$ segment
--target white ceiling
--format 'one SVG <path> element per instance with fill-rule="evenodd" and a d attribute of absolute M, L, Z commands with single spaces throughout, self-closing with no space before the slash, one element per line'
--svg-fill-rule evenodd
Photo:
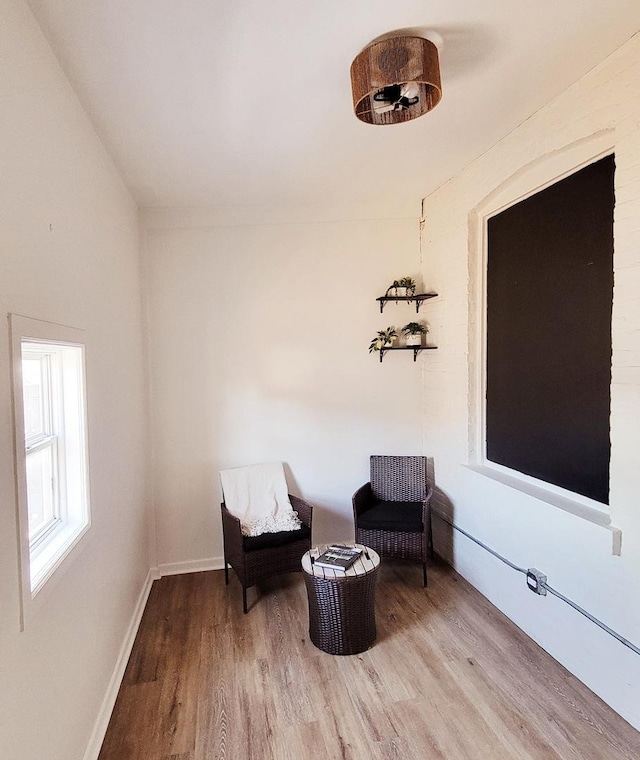
<path fill-rule="evenodd" d="M 97 130 L 141 206 L 243 206 L 277 204 L 369 203 L 394 198 L 417 200 L 437 187 L 620 46 L 640 28 L 640 0 L 306 0 L 29 0 L 33 10 Z M 443 100 L 433 112 L 406 124 L 373 127 L 356 120 L 352 110 L 349 67 L 357 52 L 378 35 L 401 29 L 440 34 Z"/>

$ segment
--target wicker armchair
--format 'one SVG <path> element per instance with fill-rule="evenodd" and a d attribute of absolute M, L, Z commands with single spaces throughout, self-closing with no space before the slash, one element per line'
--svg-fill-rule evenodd
<path fill-rule="evenodd" d="M 243 612 L 247 614 L 247 589 L 262 580 L 281 574 L 301 571 L 301 559 L 303 554 L 311 548 L 312 506 L 300 498 L 289 494 L 289 498 L 302 523 L 302 527 L 298 530 L 264 534 L 257 536 L 244 536 L 241 531 L 240 521 L 227 510 L 224 501 L 221 505 L 224 548 L 225 583 L 229 585 L 229 564 L 233 568 L 242 586 L 243 600 Z"/>
<path fill-rule="evenodd" d="M 382 557 L 400 558 L 420 562 L 423 567 L 423 585 L 427 586 L 427 556 L 433 556 L 430 503 L 432 490 L 427 483 L 426 456 L 370 456 L 370 482 L 362 486 L 353 496 L 353 505 L 356 541 L 372 548 Z"/>

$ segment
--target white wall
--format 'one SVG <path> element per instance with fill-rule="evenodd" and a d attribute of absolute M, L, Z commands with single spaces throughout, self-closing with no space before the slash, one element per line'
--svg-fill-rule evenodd
<path fill-rule="evenodd" d="M 640 646 L 640 505 L 640 468 L 638 462 L 640 419 L 640 364 L 638 352 L 640 325 L 640 103 L 640 37 L 636 36 L 607 60 L 424 201 L 425 230 L 423 240 L 425 281 L 443 295 L 424 310 L 434 325 L 439 350 L 425 373 L 424 449 L 434 455 L 439 507 L 454 516 L 455 522 L 522 567 L 535 566 L 547 574 L 549 583 Z M 481 215 L 500 197 L 536 188 L 543 181 L 609 145 L 616 150 L 616 183 L 611 440 L 611 522 L 622 531 L 622 556 L 612 555 L 611 532 L 464 467 L 475 460 L 473 446 L 477 429 L 475 384 L 483 363 L 475 338 L 477 330 L 481 244 L 475 234 L 473 214 Z M 451 557 L 457 569 L 523 629 L 634 725 L 640 729 L 640 658 L 557 599 L 538 597 L 527 590 L 523 578 L 463 537 L 438 524 L 438 549 Z"/>
<path fill-rule="evenodd" d="M 415 365 L 409 353 L 388 354 L 382 364 L 367 352 L 370 339 L 378 329 L 415 320 L 415 307 L 389 305 L 381 316 L 376 299 L 393 279 L 420 271 L 417 206 L 413 216 L 375 221 L 294 221 L 272 224 L 248 222 L 215 213 L 152 212 L 146 215 L 150 329 L 155 496 L 159 563 L 221 561 L 219 469 L 264 461 L 282 460 L 289 465 L 289 486 L 315 505 L 314 540 L 353 538 L 351 495 L 368 477 L 368 456 L 373 453 L 421 453 L 420 410 L 421 367 L 434 352 L 424 352 Z"/>
<path fill-rule="evenodd" d="M 92 527 L 65 567 L 45 588 L 39 610 L 24 632 L 19 631 L 19 601 L 8 334 L 5 316 L 0 339 L 0 757 L 12 760 L 76 760 L 83 756 L 148 571 L 148 519 L 146 511 L 145 410 L 140 298 L 137 211 L 28 9 L 21 0 L 0 0 L 0 310 L 85 329 L 87 342 L 87 380 Z"/>

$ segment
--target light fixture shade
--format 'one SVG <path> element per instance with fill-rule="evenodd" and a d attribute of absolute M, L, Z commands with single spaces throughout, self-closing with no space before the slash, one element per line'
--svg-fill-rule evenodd
<path fill-rule="evenodd" d="M 351 65 L 351 79 L 355 114 L 362 121 L 372 124 L 392 124 L 411 120 L 432 110 L 439 102 L 442 96 L 438 52 L 437 47 L 429 39 L 413 36 L 396 36 L 372 43 L 358 54 Z"/>

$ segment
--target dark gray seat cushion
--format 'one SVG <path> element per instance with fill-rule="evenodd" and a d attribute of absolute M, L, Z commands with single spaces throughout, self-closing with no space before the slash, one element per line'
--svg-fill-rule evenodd
<path fill-rule="evenodd" d="M 296 541 L 310 538 L 311 532 L 309 526 L 303 525 L 300 529 L 293 531 L 282 531 L 274 533 L 266 533 L 256 536 L 243 536 L 243 546 L 245 551 L 252 551 L 269 548 L 273 548 L 287 544 Z"/>
<path fill-rule="evenodd" d="M 423 532 L 422 513 L 422 502 L 378 501 L 357 517 L 357 527 L 366 530 L 380 530 L 406 532 Z"/>

